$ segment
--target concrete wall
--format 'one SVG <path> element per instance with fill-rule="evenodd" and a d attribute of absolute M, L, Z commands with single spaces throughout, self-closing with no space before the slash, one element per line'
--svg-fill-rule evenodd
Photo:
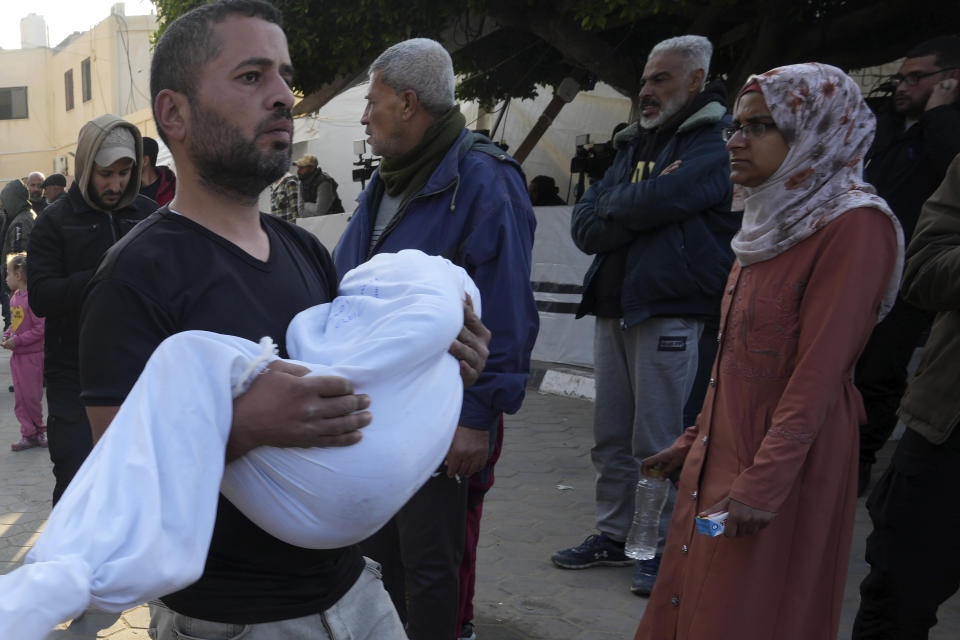
<path fill-rule="evenodd" d="M 59 170 L 68 174 L 74 174 L 75 166 L 71 152 L 75 151 L 78 131 L 83 124 L 104 113 L 115 113 L 137 124 L 146 135 L 155 134 L 149 108 L 149 69 L 151 56 L 149 39 L 156 27 L 154 16 L 131 16 L 111 15 L 90 30 L 70 37 L 55 48 L 38 48 L 0 51 L 0 87 L 28 86 L 28 119 L 0 120 L 0 187 L 9 180 L 20 178 L 35 170 L 47 174 Z M 89 58 L 91 74 L 91 95 L 89 100 L 83 101 L 82 61 Z M 66 105 L 64 73 L 72 68 L 74 107 L 68 111 Z"/>

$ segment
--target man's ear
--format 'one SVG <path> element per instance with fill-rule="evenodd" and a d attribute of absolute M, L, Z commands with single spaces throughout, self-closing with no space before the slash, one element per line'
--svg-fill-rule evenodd
<path fill-rule="evenodd" d="M 415 90 L 409 89 L 400 93 L 399 95 L 401 102 L 401 119 L 408 120 L 419 110 L 419 100 Z"/>
<path fill-rule="evenodd" d="M 170 90 L 162 90 L 157 96 L 154 109 L 157 127 L 172 141 L 183 142 L 188 134 L 190 112 L 188 100 L 184 94 Z"/>
<path fill-rule="evenodd" d="M 705 77 L 705 71 L 702 69 L 695 69 L 690 75 L 689 90 L 693 93 L 699 93 L 703 88 Z"/>

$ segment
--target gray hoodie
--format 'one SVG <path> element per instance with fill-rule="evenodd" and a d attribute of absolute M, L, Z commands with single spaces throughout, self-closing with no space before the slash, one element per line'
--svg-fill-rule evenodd
<path fill-rule="evenodd" d="M 101 209 L 90 196 L 88 190 L 94 166 L 94 159 L 103 141 L 112 130 L 118 127 L 125 127 L 134 135 L 137 159 L 131 171 L 130 179 L 124 192 L 114 209 L 119 210 L 133 203 L 140 189 L 140 173 L 143 155 L 141 134 L 136 126 L 113 114 L 105 114 L 94 119 L 84 125 L 79 132 L 76 156 L 76 181 L 84 199 L 90 207 L 96 210 Z"/>

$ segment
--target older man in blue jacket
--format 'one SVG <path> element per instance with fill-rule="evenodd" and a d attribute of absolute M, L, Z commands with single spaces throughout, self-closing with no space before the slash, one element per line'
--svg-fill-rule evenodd
<path fill-rule="evenodd" d="M 367 105 L 362 120 L 373 152 L 383 157 L 336 249 L 335 264 L 340 275 L 378 253 L 412 248 L 447 258 L 466 269 L 482 295 L 482 320 L 492 333 L 486 369 L 476 384 L 465 391 L 459 426 L 443 467 L 382 530 L 363 545 L 365 554 L 384 564 L 384 581 L 404 619 L 410 640 L 447 640 L 458 636 L 458 577 L 464 549 L 468 477 L 484 469 L 503 413 L 514 413 L 520 408 L 529 372 L 529 357 L 540 325 L 529 279 L 535 220 L 520 166 L 489 140 L 465 130 L 465 118 L 455 104 L 452 60 L 439 43 L 426 39 L 411 39 L 388 48 L 371 66 Z"/>
<path fill-rule="evenodd" d="M 682 36 L 661 42 L 652 49 L 644 69 L 639 121 L 616 135 L 617 156 L 602 180 L 591 186 L 573 212 L 572 236 L 579 249 L 596 257 L 587 273 L 579 314 L 595 314 L 595 368 L 596 396 L 592 458 L 596 471 L 596 519 L 598 532 L 577 546 L 557 552 L 551 559 L 561 568 L 578 569 L 600 565 L 628 566 L 634 562 L 623 552 L 634 511 L 634 493 L 641 460 L 669 446 L 685 427 L 683 413 L 688 399 L 699 408 L 704 388 L 691 395 L 699 367 L 704 376 L 715 352 L 715 335 L 704 335 L 704 326 L 715 325 L 723 286 L 733 258 L 728 242 L 739 226 L 740 217 L 730 212 L 732 193 L 727 155 L 720 131 L 729 121 L 722 84 L 703 86 L 713 48 L 708 40 L 699 36 Z M 637 562 L 631 591 L 640 595 L 650 594 L 660 561 L 658 557 Z M 672 496 L 661 518 L 661 537 L 665 535 L 672 511 Z M 699 359 L 701 337 L 708 353 Z"/>

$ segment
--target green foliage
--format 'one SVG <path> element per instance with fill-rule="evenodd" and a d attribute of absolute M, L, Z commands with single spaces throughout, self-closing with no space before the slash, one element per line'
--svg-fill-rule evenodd
<path fill-rule="evenodd" d="M 487 106 L 509 97 L 533 97 L 540 86 L 555 86 L 565 75 L 589 73 L 629 95 L 636 95 L 647 53 L 656 42 L 682 33 L 695 33 L 707 36 L 716 44 L 711 75 L 726 78 L 729 89 L 735 89 L 747 75 L 778 65 L 815 59 L 851 69 L 893 60 L 908 48 L 931 35 L 960 32 L 960 2 L 939 7 L 901 0 L 878 3 L 873 0 L 539 0 L 273 0 L 285 15 L 285 27 L 296 72 L 295 88 L 309 95 L 342 74 L 351 77 L 361 74 L 381 50 L 402 39 L 421 36 L 442 40 L 453 53 L 455 67 L 461 79 L 457 94 L 464 99 L 477 99 Z M 204 0 L 155 0 L 162 30 L 166 24 Z M 484 29 L 476 26 L 476 18 L 483 18 Z M 597 61 L 596 50 L 607 52 Z"/>
<path fill-rule="evenodd" d="M 355 73 L 371 62 L 381 51 L 397 41 L 412 37 L 439 37 L 446 26 L 459 15 L 466 3 L 453 1 L 439 2 L 428 0 L 276 0 L 272 3 L 282 11 L 292 61 L 296 70 L 295 87 L 306 94 L 317 90 L 338 75 Z M 158 34 L 172 21 L 192 8 L 205 3 L 201 0 L 155 0 L 160 23 Z"/>

